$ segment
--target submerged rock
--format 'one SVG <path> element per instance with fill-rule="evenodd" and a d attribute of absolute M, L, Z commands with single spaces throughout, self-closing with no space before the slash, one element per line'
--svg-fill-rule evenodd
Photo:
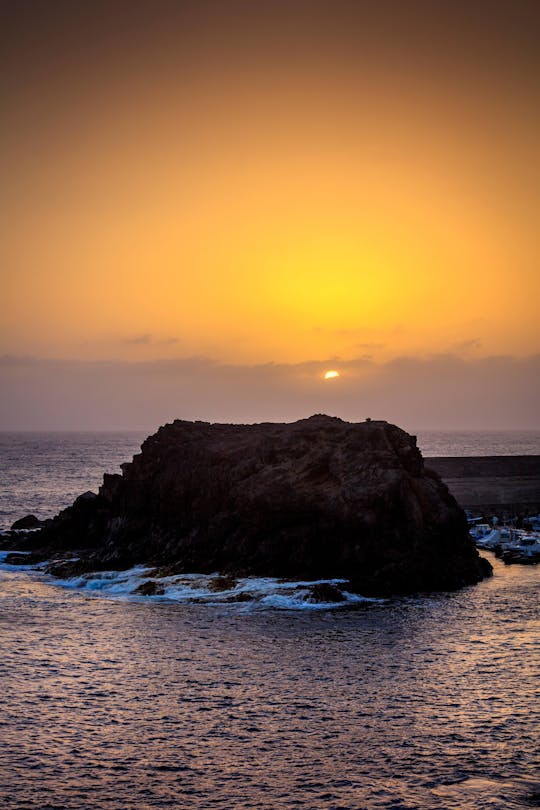
<path fill-rule="evenodd" d="M 137 587 L 134 592 L 136 594 L 145 596 L 162 595 L 166 592 L 163 586 L 151 580 L 146 580 Z"/>
<path fill-rule="evenodd" d="M 209 590 L 215 592 L 219 592 L 231 590 L 235 588 L 237 584 L 237 580 L 235 578 L 226 576 L 221 576 L 210 579 L 208 582 L 207 586 Z"/>
<path fill-rule="evenodd" d="M 477 582 L 488 573 L 489 564 L 481 561 L 468 533 L 465 515 L 437 474 L 425 468 L 414 437 L 386 422 L 347 423 L 337 418 L 319 415 L 290 424 L 230 425 L 180 421 L 162 427 L 142 444 L 142 452 L 122 467 L 122 475 L 105 475 L 98 496 L 79 498 L 43 529 L 32 544 L 56 550 L 86 547 L 96 568 L 123 568 L 140 562 L 180 572 L 221 573 L 229 577 L 255 575 L 313 579 L 345 578 L 351 581 L 347 588 L 369 596 L 455 588 Z"/>
<path fill-rule="evenodd" d="M 335 584 L 327 583 L 317 583 L 311 587 L 309 597 L 310 601 L 321 603 L 321 602 L 326 603 L 341 602 L 345 601 L 345 597 L 340 589 Z"/>

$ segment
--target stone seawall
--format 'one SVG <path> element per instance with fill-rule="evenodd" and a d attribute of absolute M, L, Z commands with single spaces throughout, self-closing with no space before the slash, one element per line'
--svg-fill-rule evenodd
<path fill-rule="evenodd" d="M 540 456 L 487 456 L 485 457 L 425 457 L 425 464 L 440 475 L 462 508 L 482 509 L 496 512 L 540 513 Z"/>

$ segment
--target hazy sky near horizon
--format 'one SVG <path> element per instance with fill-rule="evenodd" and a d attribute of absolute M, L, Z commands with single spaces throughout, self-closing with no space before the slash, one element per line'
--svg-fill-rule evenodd
<path fill-rule="evenodd" d="M 298 418 L 322 409 L 346 418 L 381 417 L 414 428 L 539 428 L 539 160 L 540 4 L 534 0 L 326 0 L 107 0 L 3 0 L 0 38 L 2 125 L 0 133 L 1 211 L 0 428 L 149 428 L 174 417 L 237 421 Z M 327 368 L 338 368 L 342 377 L 323 382 Z"/>

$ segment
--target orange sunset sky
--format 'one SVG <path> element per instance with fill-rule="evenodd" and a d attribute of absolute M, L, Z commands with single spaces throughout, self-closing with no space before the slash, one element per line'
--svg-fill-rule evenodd
<path fill-rule="evenodd" d="M 299 418 L 320 409 L 346 418 L 381 417 L 410 428 L 539 428 L 539 254 L 539 3 L 520 0 L 451 2 L 334 0 L 328 2 L 197 0 L 186 2 L 16 0 L 2 3 L 1 259 L 0 428 L 152 428 L 175 417 L 228 421 Z M 338 369 L 341 376 L 323 381 L 327 369 Z"/>

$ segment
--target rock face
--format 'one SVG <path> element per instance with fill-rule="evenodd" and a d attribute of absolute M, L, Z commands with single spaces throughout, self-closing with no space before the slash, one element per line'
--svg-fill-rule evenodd
<path fill-rule="evenodd" d="M 217 571 L 230 576 L 251 574 L 311 579 L 341 577 L 351 580 L 351 588 L 368 596 L 455 588 L 478 581 L 490 572 L 490 564 L 480 559 L 468 534 L 466 517 L 436 473 L 425 468 L 414 438 L 387 422 L 348 423 L 322 414 L 290 424 L 228 425 L 178 421 L 161 428 L 142 444 L 142 452 L 122 467 L 122 475 L 105 475 L 98 496 L 83 496 L 46 526 L 31 545 L 52 550 L 84 549 L 79 566 L 88 569 L 125 567 L 142 562 L 178 571 L 207 573 Z"/>

